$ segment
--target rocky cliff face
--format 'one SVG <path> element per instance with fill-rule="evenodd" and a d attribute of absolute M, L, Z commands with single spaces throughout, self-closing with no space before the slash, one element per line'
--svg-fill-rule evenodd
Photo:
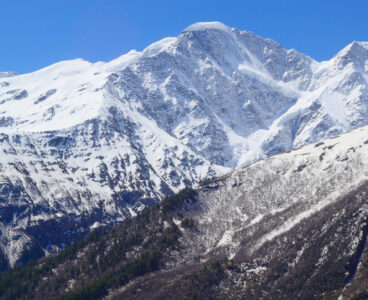
<path fill-rule="evenodd" d="M 368 45 L 363 42 L 353 42 L 329 61 L 320 63 L 294 50 L 286 50 L 272 40 L 261 38 L 249 32 L 230 28 L 220 23 L 199 23 L 186 28 L 177 38 L 167 38 L 149 46 L 142 52 L 132 51 L 108 63 L 91 63 L 81 60 L 61 62 L 30 74 L 19 75 L 1 72 L 0 87 L 0 203 L 1 247 L 11 266 L 28 256 L 28 252 L 39 255 L 55 251 L 90 229 L 133 216 L 143 208 L 184 187 L 195 185 L 200 181 L 281 152 L 329 137 L 366 124 L 368 119 L 367 73 Z M 54 239 L 44 237 L 45 223 L 55 229 Z"/>

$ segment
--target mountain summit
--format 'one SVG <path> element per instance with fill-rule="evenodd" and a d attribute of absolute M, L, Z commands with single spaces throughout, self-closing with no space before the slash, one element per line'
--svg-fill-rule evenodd
<path fill-rule="evenodd" d="M 90 229 L 133 216 L 145 207 L 187 186 L 192 186 L 203 180 L 284 151 L 340 134 L 368 123 L 368 43 L 355 42 L 345 48 L 329 61 L 319 62 L 292 49 L 287 51 L 274 41 L 215 22 L 194 24 L 186 28 L 178 37 L 166 38 L 151 45 L 141 52 L 132 51 L 108 63 L 91 63 L 80 59 L 61 62 L 29 74 L 0 76 L 0 218 L 0 245 L 7 261 L 12 265 L 31 256 L 54 252 Z"/>

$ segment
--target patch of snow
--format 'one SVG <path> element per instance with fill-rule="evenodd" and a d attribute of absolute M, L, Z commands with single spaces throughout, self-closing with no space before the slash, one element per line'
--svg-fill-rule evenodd
<path fill-rule="evenodd" d="M 137 213 L 129 206 L 127 206 L 129 212 L 132 217 L 138 216 L 137 215 Z"/>
<path fill-rule="evenodd" d="M 90 228 L 91 229 L 96 229 L 102 226 L 103 226 L 105 225 L 97 221 L 95 222 L 94 223 Z"/>
<path fill-rule="evenodd" d="M 232 241 L 232 237 L 234 233 L 233 230 L 226 230 L 219 242 L 217 243 L 216 247 L 224 246 L 229 245 Z"/>

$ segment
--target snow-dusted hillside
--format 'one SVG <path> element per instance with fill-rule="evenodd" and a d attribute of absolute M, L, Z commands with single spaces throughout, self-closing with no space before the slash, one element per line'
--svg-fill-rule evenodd
<path fill-rule="evenodd" d="M 37 299 L 50 299 L 56 297 L 90 299 L 94 298 L 119 299 L 281 299 L 366 299 L 367 293 L 366 275 L 367 271 L 368 203 L 368 125 L 337 137 L 283 153 L 202 183 L 195 189 L 186 189 L 146 209 L 136 217 L 91 235 L 57 255 L 20 268 L 1 277 L 0 297 L 29 297 Z"/>
<path fill-rule="evenodd" d="M 354 42 L 345 48 L 329 61 L 320 63 L 294 50 L 286 50 L 272 40 L 261 38 L 249 32 L 229 28 L 220 23 L 197 23 L 187 28 L 177 37 L 164 39 L 151 45 L 141 52 L 132 51 L 108 63 L 99 62 L 94 64 L 81 60 L 61 62 L 29 74 L 0 73 L 0 216 L 2 248 L 12 266 L 20 257 L 23 249 L 27 248 L 34 255 L 53 250 L 89 228 L 120 220 L 134 214 L 145 206 L 187 185 L 193 185 L 203 180 L 286 150 L 326 138 L 366 124 L 368 119 L 368 43 Z M 48 227 L 55 229 L 55 234 L 46 234 Z"/>
<path fill-rule="evenodd" d="M 280 154 L 258 162 L 202 184 L 198 189 L 198 196 L 200 204 L 200 212 L 195 212 L 193 217 L 198 223 L 202 233 L 188 239 L 199 249 L 206 249 L 206 252 L 225 249 L 228 256 L 232 258 L 245 250 L 249 254 L 259 249 L 266 243 L 288 232 L 301 224 L 310 225 L 310 218 L 316 215 L 328 207 L 335 218 L 344 215 L 343 211 L 333 213 L 331 207 L 340 206 L 351 197 L 350 202 L 353 198 L 352 194 L 363 187 L 364 196 L 356 201 L 362 201 L 359 212 L 351 222 L 365 222 L 368 214 L 368 198 L 367 194 L 368 172 L 368 125 L 337 137 Z M 349 234 L 349 239 L 356 239 L 356 243 L 351 244 L 351 249 L 344 249 L 351 255 L 355 252 L 360 241 L 364 241 L 363 233 L 364 225 L 355 227 L 356 232 Z M 319 234 L 325 233 L 331 224 L 325 223 Z M 244 250 L 244 240 L 251 239 L 252 243 L 248 244 L 248 248 Z"/>
<path fill-rule="evenodd" d="M 195 293 L 198 298 L 231 299 L 337 299 L 349 283 L 354 282 L 363 254 L 367 255 L 368 221 L 368 125 L 340 136 L 272 157 L 201 184 L 196 190 L 197 195 L 182 202 L 172 220 L 180 230 L 179 243 L 165 260 L 163 270 L 137 280 L 116 291 L 120 298 L 144 299 L 152 294 L 156 300 L 168 295 L 177 294 L 185 300 L 184 294 Z M 211 276 L 210 265 L 215 261 L 225 262 L 220 277 Z M 201 287 L 196 290 L 188 288 L 188 282 Z M 349 291 L 354 296 L 354 287 Z"/>

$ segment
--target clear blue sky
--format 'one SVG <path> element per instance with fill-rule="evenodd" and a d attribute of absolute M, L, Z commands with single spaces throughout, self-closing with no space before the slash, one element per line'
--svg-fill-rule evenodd
<path fill-rule="evenodd" d="M 229 26 L 252 31 L 260 36 L 272 38 L 287 48 L 294 48 L 318 60 L 324 60 L 331 57 L 342 48 L 354 40 L 368 41 L 368 0 L 362 0 L 238 0 L 187 1 L 167 0 L 144 1 L 116 0 L 0 0 L 0 71 L 12 70 L 21 73 L 33 71 L 58 61 L 80 57 L 90 61 L 108 61 L 125 53 L 132 49 L 142 50 L 151 43 L 168 36 L 177 36 L 186 26 L 199 21 L 220 21 Z"/>

